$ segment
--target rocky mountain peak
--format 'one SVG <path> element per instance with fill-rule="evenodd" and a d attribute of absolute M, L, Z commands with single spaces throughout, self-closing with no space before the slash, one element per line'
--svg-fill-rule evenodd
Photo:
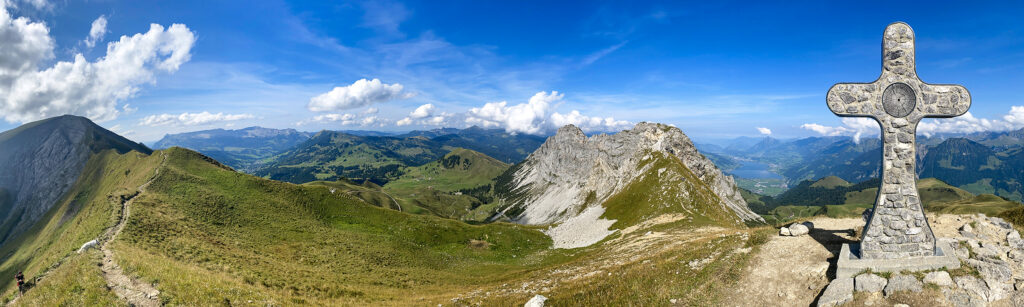
<path fill-rule="evenodd" d="M 600 205 L 634 182 L 654 172 L 665 178 L 671 177 L 664 168 L 654 169 L 655 163 L 649 163 L 655 155 L 677 159 L 691 175 L 677 174 L 677 183 L 691 188 L 695 185 L 713 192 L 715 205 L 728 209 L 734 214 L 733 221 L 758 220 L 762 219 L 750 210 L 740 195 L 732 178 L 724 175 L 711 161 L 698 152 L 688 137 L 678 128 L 662 124 L 642 122 L 631 129 L 612 134 L 603 134 L 586 137 L 578 127 L 568 125 L 561 128 L 522 163 L 511 170 L 513 179 L 503 186 L 506 205 L 502 215 L 518 223 L 538 225 L 559 224 L 548 233 L 556 242 L 556 247 L 578 247 L 595 243 L 611 232 L 608 228 L 614 221 L 600 218 L 605 210 Z M 692 196 L 683 192 L 675 201 L 688 202 Z M 687 176 L 695 177 L 701 182 L 683 182 Z M 571 233 L 562 233 L 559 229 L 572 229 Z"/>

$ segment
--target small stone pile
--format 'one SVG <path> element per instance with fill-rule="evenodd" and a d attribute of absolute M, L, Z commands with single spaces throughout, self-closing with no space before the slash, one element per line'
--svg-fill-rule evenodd
<path fill-rule="evenodd" d="M 800 236 L 808 234 L 813 227 L 813 223 L 809 222 L 795 223 L 788 226 L 780 228 L 780 236 Z"/>
<path fill-rule="evenodd" d="M 916 275 L 891 273 L 888 280 L 877 273 L 866 272 L 851 278 L 840 278 L 832 281 L 818 300 L 818 306 L 838 306 L 853 300 L 854 292 L 880 292 L 886 297 L 901 291 L 922 292 L 924 284 L 933 284 L 939 287 L 950 306 L 985 306 L 992 302 L 1008 300 L 1015 305 L 1024 305 L 1024 240 L 1012 226 L 1003 219 L 979 214 L 958 219 L 964 224 L 959 228 L 960 237 L 952 238 L 943 238 L 939 240 L 949 244 L 958 258 L 966 264 L 967 270 L 959 270 L 957 276 L 951 276 L 949 272 L 942 270 L 927 272 L 920 281 Z"/>

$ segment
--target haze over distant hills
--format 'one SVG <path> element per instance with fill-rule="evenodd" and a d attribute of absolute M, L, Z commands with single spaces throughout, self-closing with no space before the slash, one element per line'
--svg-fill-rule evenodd
<path fill-rule="evenodd" d="M 202 153 L 236 169 L 247 171 L 251 171 L 260 166 L 262 161 L 273 156 L 309 139 L 310 133 L 297 131 L 293 129 L 274 129 L 258 127 L 249 127 L 244 129 L 234 130 L 216 129 L 166 135 L 152 146 L 157 149 L 164 149 L 176 146 L 191 149 Z"/>

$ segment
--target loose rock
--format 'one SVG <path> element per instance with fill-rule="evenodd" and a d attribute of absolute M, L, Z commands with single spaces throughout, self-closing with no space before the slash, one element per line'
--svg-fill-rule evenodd
<path fill-rule="evenodd" d="M 794 224 L 789 226 L 789 230 L 792 236 L 800 236 L 809 233 L 809 229 L 806 225 L 800 224 Z"/>
<path fill-rule="evenodd" d="M 783 236 L 791 236 L 791 233 L 789 228 L 787 227 L 784 227 L 780 228 L 780 235 Z"/>
<path fill-rule="evenodd" d="M 548 299 L 544 296 L 540 294 L 536 295 L 532 298 L 525 304 L 524 303 L 524 307 L 544 307 L 545 305 L 545 301 Z"/>
<path fill-rule="evenodd" d="M 944 271 L 934 271 L 936 272 L 931 272 L 925 275 L 923 282 L 933 284 L 940 286 L 948 287 L 953 285 L 953 281 L 948 272 Z"/>
<path fill-rule="evenodd" d="M 883 290 L 887 284 L 887 280 L 884 278 L 874 274 L 860 274 L 855 279 L 855 287 L 856 291 L 863 292 L 879 292 Z"/>
<path fill-rule="evenodd" d="M 821 307 L 824 306 L 828 306 L 828 307 L 841 305 L 850 301 L 853 299 L 854 282 L 854 278 L 840 278 L 832 281 L 827 287 L 819 299 L 817 306 Z"/>
<path fill-rule="evenodd" d="M 887 297 L 891 295 L 896 292 L 903 291 L 921 292 L 923 288 L 922 287 L 922 283 L 912 276 L 904 275 L 893 275 L 888 281 L 888 283 L 884 289 L 884 295 Z"/>

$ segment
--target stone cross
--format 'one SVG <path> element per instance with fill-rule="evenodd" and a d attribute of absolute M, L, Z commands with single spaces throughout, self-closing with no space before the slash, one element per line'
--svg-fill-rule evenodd
<path fill-rule="evenodd" d="M 916 74 L 914 33 L 910 26 L 900 21 L 889 25 L 884 31 L 882 46 L 882 72 L 878 79 L 870 83 L 838 83 L 832 86 L 827 95 L 827 103 L 832 112 L 839 116 L 850 117 L 871 117 L 880 124 L 883 143 L 882 181 L 872 214 L 864 230 L 860 246 L 861 259 L 891 259 L 935 255 L 935 239 L 924 213 L 916 187 L 916 158 L 915 149 L 916 127 L 920 120 L 926 117 L 952 117 L 964 114 L 971 105 L 970 93 L 960 85 L 936 85 L 922 82 Z"/>

